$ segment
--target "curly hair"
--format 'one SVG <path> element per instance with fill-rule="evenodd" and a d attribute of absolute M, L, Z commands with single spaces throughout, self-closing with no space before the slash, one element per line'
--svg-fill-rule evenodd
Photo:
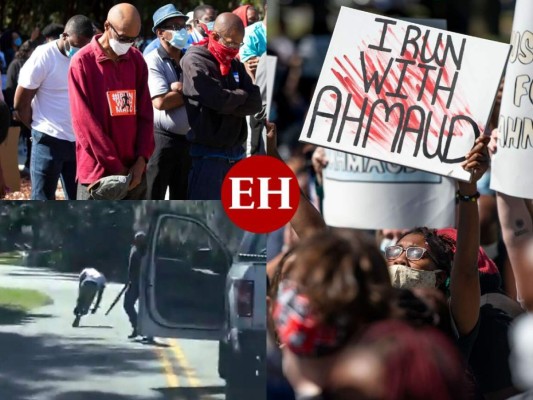
<path fill-rule="evenodd" d="M 297 283 L 302 293 L 307 296 L 318 318 L 325 323 L 331 323 L 339 318 L 348 318 L 355 330 L 358 323 L 364 324 L 388 317 L 390 313 L 391 285 L 386 263 L 379 250 L 373 243 L 354 232 L 345 231 L 329 232 L 317 233 L 299 242 L 281 261 L 273 276 L 270 289 L 271 299 L 276 297 L 280 281 L 287 278 Z"/>

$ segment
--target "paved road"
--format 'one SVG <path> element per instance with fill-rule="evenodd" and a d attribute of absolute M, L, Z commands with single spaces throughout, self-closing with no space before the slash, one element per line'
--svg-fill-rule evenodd
<path fill-rule="evenodd" d="M 0 286 L 37 289 L 49 295 L 54 301 L 52 305 L 41 307 L 23 319 L 9 325 L 0 323 L 0 399 L 5 400 L 197 400 L 224 400 L 224 381 L 219 378 L 217 373 L 218 353 L 218 342 L 205 341 L 157 339 L 158 345 L 148 345 L 126 339 L 131 330 L 120 301 L 107 318 L 104 313 L 121 288 L 119 284 L 109 284 L 104 295 L 102 306 L 97 314 L 84 317 L 79 328 L 72 328 L 73 310 L 77 294 L 77 276 L 40 269 L 10 266 L 0 266 Z"/>

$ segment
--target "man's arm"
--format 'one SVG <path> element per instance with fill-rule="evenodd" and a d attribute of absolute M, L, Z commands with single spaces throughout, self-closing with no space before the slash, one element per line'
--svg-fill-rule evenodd
<path fill-rule="evenodd" d="M 241 105 L 237 107 L 233 113 L 235 115 L 243 117 L 250 115 L 253 115 L 260 112 L 263 105 L 262 101 L 261 94 L 259 87 L 253 83 L 251 78 L 244 68 L 242 64 L 239 65 L 240 86 L 248 95 L 246 101 Z"/>
<path fill-rule="evenodd" d="M 152 105 L 157 109 L 161 111 L 171 110 L 178 107 L 183 106 L 184 103 L 182 91 L 183 86 L 181 82 L 173 82 L 169 84 L 166 77 L 157 64 L 152 59 L 148 58 L 146 61 L 148 66 L 149 76 L 148 81 L 149 89 L 152 100 Z M 162 67 L 166 67 L 166 63 L 160 66 Z"/>
<path fill-rule="evenodd" d="M 119 157 L 112 141 L 104 131 L 102 125 L 95 116 L 92 111 L 93 106 L 89 104 L 86 94 L 90 85 L 86 78 L 83 68 L 79 61 L 73 60 L 69 69 L 69 95 L 72 123 L 76 136 L 77 142 L 85 149 L 91 149 L 91 152 L 102 166 L 111 174 L 117 174 L 126 175 L 128 172 L 127 168 L 122 163 Z M 107 106 L 103 104 L 100 106 Z"/>
<path fill-rule="evenodd" d="M 200 62 L 196 62 L 195 57 L 184 55 L 181 64 L 183 72 L 183 95 L 191 99 L 200 103 L 204 106 L 224 114 L 232 114 L 238 106 L 243 105 L 248 97 L 248 93 L 241 89 L 232 90 L 224 89 L 219 81 L 208 74 L 208 69 Z"/>
<path fill-rule="evenodd" d="M 528 247 L 533 237 L 533 219 L 527 206 L 526 202 L 527 200 L 506 195 L 502 193 L 497 193 L 497 203 L 499 219 L 502 230 L 502 235 L 509 257 L 516 282 L 518 299 L 522 302 L 529 311 L 533 311 L 533 288 L 530 286 L 533 281 L 533 265 L 528 261 L 527 256 Z"/>
<path fill-rule="evenodd" d="M 14 107 L 15 111 L 13 117 L 16 120 L 20 121 L 27 127 L 31 130 L 32 116 L 32 112 L 31 103 L 38 90 L 39 89 L 27 89 L 21 86 L 17 86 L 14 99 Z"/>

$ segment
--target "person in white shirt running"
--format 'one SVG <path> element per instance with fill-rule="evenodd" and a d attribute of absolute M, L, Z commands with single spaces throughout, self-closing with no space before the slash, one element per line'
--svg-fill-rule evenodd
<path fill-rule="evenodd" d="M 74 310 L 76 317 L 73 326 L 77 327 L 82 316 L 88 313 L 95 297 L 97 295 L 96 303 L 91 312 L 92 314 L 96 313 L 102 299 L 106 284 L 106 279 L 104 275 L 94 268 L 86 268 L 80 273 L 79 280 L 79 293 L 76 306 Z"/>

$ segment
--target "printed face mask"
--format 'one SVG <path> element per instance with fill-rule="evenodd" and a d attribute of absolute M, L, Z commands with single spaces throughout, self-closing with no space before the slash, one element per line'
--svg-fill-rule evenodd
<path fill-rule="evenodd" d="M 183 49 L 186 45 L 188 40 L 188 35 L 186 29 L 182 29 L 178 31 L 173 31 L 173 35 L 169 42 L 172 46 L 179 49 Z"/>
<path fill-rule="evenodd" d="M 391 279 L 392 286 L 400 289 L 423 288 L 436 288 L 437 280 L 437 274 L 441 270 L 431 271 L 419 270 L 408 267 L 404 265 L 395 265 L 397 264 L 388 267 L 389 272 Z"/>
<path fill-rule="evenodd" d="M 273 311 L 273 318 L 280 343 L 285 345 L 295 354 L 302 356 L 321 356 L 333 353 L 345 344 L 349 336 L 350 331 L 347 326 L 347 322 L 339 320 L 334 324 L 330 325 L 319 322 L 310 305 L 308 297 L 300 293 L 295 283 L 288 281 L 283 281 L 280 285 Z"/>
<path fill-rule="evenodd" d="M 110 46 L 115 53 L 119 56 L 126 54 L 133 44 L 134 43 L 122 43 L 120 42 L 115 39 L 111 38 L 109 41 Z"/>

